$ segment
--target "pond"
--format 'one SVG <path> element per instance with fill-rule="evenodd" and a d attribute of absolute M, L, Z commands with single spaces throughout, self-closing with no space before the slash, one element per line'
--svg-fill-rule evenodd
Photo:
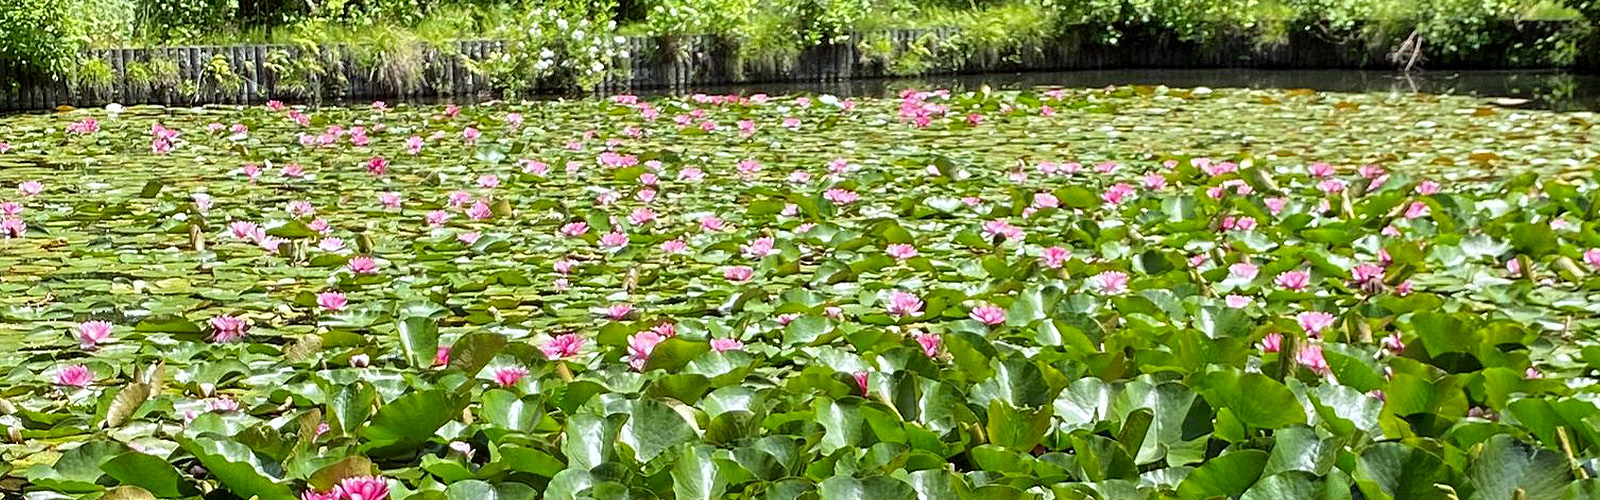
<path fill-rule="evenodd" d="M 91 109 L 0 117 L 0 364 L 0 414 L 8 491 L 191 497 L 218 488 L 242 497 L 477 499 L 667 497 L 822 498 L 1285 498 L 1316 491 L 1334 498 L 1414 498 L 1450 489 L 1464 497 L 1592 497 L 1600 434 L 1589 389 L 1600 360 L 1600 189 L 1595 180 L 1600 134 L 1595 113 L 1508 108 L 1486 98 L 1416 93 L 1122 86 L 1097 88 L 898 92 L 886 98 L 806 94 L 585 99 L 526 103 Z"/>
<path fill-rule="evenodd" d="M 937 75 L 900 79 L 871 79 L 816 83 L 766 83 L 692 89 L 699 92 L 726 93 L 767 92 L 771 93 L 812 92 L 861 97 L 887 97 L 904 87 L 945 88 L 956 90 L 975 90 L 985 84 L 997 89 L 1022 89 L 1038 87 L 1099 88 L 1115 85 L 1161 85 L 1180 88 L 1207 87 L 1213 88 L 1310 89 L 1326 92 L 1440 94 L 1486 97 L 1506 97 L 1529 100 L 1524 106 L 1558 110 L 1600 110 L 1600 75 L 1540 70 L 1499 70 L 1431 71 L 1405 74 L 1388 71 L 1335 69 L 1329 70 L 1239 69 L 1122 69 L 1083 71 L 1037 72 L 970 75 Z"/>

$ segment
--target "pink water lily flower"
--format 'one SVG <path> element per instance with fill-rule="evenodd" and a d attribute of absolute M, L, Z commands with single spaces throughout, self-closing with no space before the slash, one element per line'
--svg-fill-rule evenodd
<path fill-rule="evenodd" d="M 210 319 L 208 323 L 212 330 L 207 340 L 214 343 L 229 343 L 241 341 L 249 331 L 249 324 L 244 319 L 229 315 L 219 315 Z"/>
<path fill-rule="evenodd" d="M 509 387 L 514 386 L 522 379 L 530 375 L 529 369 L 519 366 L 505 367 L 499 368 L 493 372 L 492 376 L 496 383 L 503 387 Z"/>
<path fill-rule="evenodd" d="M 415 136 L 411 136 L 405 140 L 404 144 L 408 154 L 415 155 L 419 155 L 424 145 L 423 137 Z"/>
<path fill-rule="evenodd" d="M 1059 205 L 1059 199 L 1051 193 L 1044 192 L 1034 194 L 1032 207 L 1036 209 L 1053 208 L 1057 208 Z"/>
<path fill-rule="evenodd" d="M 549 165 L 543 162 L 531 160 L 522 160 L 522 169 L 524 173 L 542 177 L 548 174 L 549 170 Z"/>
<path fill-rule="evenodd" d="M 79 341 L 82 348 L 86 350 L 93 349 L 100 344 L 105 343 L 110 337 L 113 326 L 110 322 L 104 321 L 87 321 L 77 325 L 75 329 L 76 336 Z"/>
<path fill-rule="evenodd" d="M 378 197 L 380 204 L 389 209 L 397 209 L 401 208 L 402 199 L 399 193 L 395 192 L 383 192 L 378 194 Z"/>
<path fill-rule="evenodd" d="M 100 129 L 97 119 L 90 117 L 68 125 L 65 132 L 73 134 L 92 134 Z"/>
<path fill-rule="evenodd" d="M 296 201 L 291 201 L 287 204 L 286 211 L 290 214 L 297 217 L 302 217 L 312 215 L 315 213 L 315 208 L 309 201 L 301 200 L 294 200 Z"/>
<path fill-rule="evenodd" d="M 753 271 L 750 267 L 742 266 L 732 266 L 724 270 L 723 276 L 728 280 L 734 282 L 744 282 L 750 280 L 753 275 Z"/>
<path fill-rule="evenodd" d="M 724 220 L 715 216 L 706 216 L 699 220 L 700 228 L 707 232 L 716 232 L 728 228 Z"/>
<path fill-rule="evenodd" d="M 388 483 L 386 479 L 376 476 L 358 476 L 342 479 L 337 487 L 342 494 L 342 500 L 386 500 L 389 495 Z"/>
<path fill-rule="evenodd" d="M 79 364 L 73 364 L 58 368 L 54 376 L 54 384 L 67 387 L 87 387 L 93 380 L 93 375 L 85 365 Z"/>
<path fill-rule="evenodd" d="M 1430 208 L 1425 202 L 1417 201 L 1410 204 L 1404 214 L 1404 217 L 1408 219 L 1415 219 L 1428 216 L 1430 215 Z"/>
<path fill-rule="evenodd" d="M 868 372 L 863 371 L 853 372 L 852 376 L 861 392 L 864 397 L 869 393 L 868 386 L 868 380 L 869 376 Z"/>
<path fill-rule="evenodd" d="M 828 163 L 827 168 L 830 173 L 836 175 L 842 175 L 848 173 L 852 167 L 848 160 L 844 158 L 835 158 Z"/>
<path fill-rule="evenodd" d="M 336 486 L 332 489 L 325 492 L 320 492 L 308 489 L 301 493 L 300 500 L 340 500 L 344 493 Z"/>
<path fill-rule="evenodd" d="M 1235 309 L 1241 309 L 1248 306 L 1252 301 L 1251 297 L 1233 294 L 1225 296 L 1224 302 L 1227 307 Z"/>
<path fill-rule="evenodd" d="M 661 251 L 668 254 L 679 254 L 687 251 L 687 243 L 680 239 L 666 240 L 660 245 Z"/>
<path fill-rule="evenodd" d="M 1355 282 L 1363 284 L 1383 279 L 1384 274 L 1384 268 L 1376 264 L 1366 263 L 1362 263 L 1352 267 L 1352 275 Z"/>
<path fill-rule="evenodd" d="M 859 195 L 852 191 L 844 189 L 830 189 L 824 192 L 823 197 L 828 201 L 832 202 L 837 205 L 846 205 L 854 202 L 859 199 Z"/>
<path fill-rule="evenodd" d="M 317 304 L 323 308 L 332 311 L 336 311 L 344 309 L 348 303 L 346 295 L 340 292 L 333 291 L 319 293 L 316 297 Z"/>
<path fill-rule="evenodd" d="M 370 158 L 366 163 L 366 168 L 369 173 L 374 176 L 381 176 L 386 172 L 390 162 L 383 157 L 379 156 Z"/>
<path fill-rule="evenodd" d="M 1296 318 L 1298 323 L 1309 337 L 1316 338 L 1320 338 L 1322 331 L 1335 323 L 1336 319 L 1334 315 L 1325 312 L 1317 311 L 1311 311 L 1298 314 Z"/>
<path fill-rule="evenodd" d="M 1293 291 L 1303 291 L 1310 283 L 1310 274 L 1305 271 L 1287 271 L 1280 274 L 1274 279 L 1274 283 L 1282 288 Z"/>
<path fill-rule="evenodd" d="M 1320 344 L 1309 344 L 1300 348 L 1296 354 L 1296 362 L 1300 365 L 1320 375 L 1326 376 L 1331 374 L 1331 369 L 1324 356 L 1322 348 Z"/>
<path fill-rule="evenodd" d="M 1240 217 L 1228 216 L 1223 219 L 1221 223 L 1221 228 L 1225 230 L 1242 231 L 1250 231 L 1256 228 L 1257 224 L 1256 220 L 1251 217 Z"/>
<path fill-rule="evenodd" d="M 742 350 L 744 348 L 744 344 L 740 340 L 725 338 L 718 338 L 710 340 L 710 346 L 713 351 L 722 352 Z"/>
<path fill-rule="evenodd" d="M 589 232 L 589 226 L 584 222 L 578 221 L 580 222 L 573 222 L 563 225 L 560 230 L 561 234 L 571 237 L 577 237 Z"/>
<path fill-rule="evenodd" d="M 1334 168 L 1330 165 L 1326 163 L 1314 163 L 1307 168 L 1311 176 L 1319 178 L 1326 178 L 1334 175 Z"/>
<path fill-rule="evenodd" d="M 924 333 L 914 335 L 914 339 L 922 349 L 924 354 L 930 358 L 937 358 L 942 341 L 938 334 Z"/>
<path fill-rule="evenodd" d="M 633 310 L 633 305 L 626 303 L 618 303 L 607 307 L 605 310 L 605 315 L 612 320 L 621 320 L 627 317 Z"/>
<path fill-rule="evenodd" d="M 1040 260 L 1045 267 L 1052 269 L 1058 269 L 1062 267 L 1067 260 L 1071 257 L 1070 251 L 1063 247 L 1057 246 L 1044 248 L 1041 253 Z"/>
<path fill-rule="evenodd" d="M 551 340 L 544 343 L 539 346 L 542 353 L 550 360 L 556 360 L 569 358 L 577 356 L 585 341 L 583 338 L 574 333 L 567 333 L 555 337 Z"/>
<path fill-rule="evenodd" d="M 490 189 L 496 188 L 500 184 L 500 180 L 498 176 L 493 174 L 485 174 L 479 176 L 476 181 L 481 188 Z"/>
<path fill-rule="evenodd" d="M 1264 199 L 1263 202 L 1268 208 L 1272 215 L 1276 215 L 1282 212 L 1287 207 L 1288 201 L 1286 198 L 1273 197 Z"/>
<path fill-rule="evenodd" d="M 1431 195 L 1437 193 L 1440 189 L 1440 184 L 1431 180 L 1423 180 L 1415 188 L 1416 193 L 1420 195 Z"/>
<path fill-rule="evenodd" d="M 1103 192 L 1101 197 L 1107 204 L 1116 205 L 1120 205 L 1134 194 L 1136 190 L 1132 185 L 1125 183 L 1119 183 L 1108 188 Z"/>
<path fill-rule="evenodd" d="M 1107 295 L 1117 295 L 1126 292 L 1129 280 L 1129 276 L 1125 273 L 1117 271 L 1105 271 L 1089 278 L 1089 281 L 1092 286 Z"/>
<path fill-rule="evenodd" d="M 369 274 L 375 274 L 378 269 L 378 265 L 376 261 L 370 257 L 366 256 L 357 256 L 350 259 L 347 264 L 347 267 L 352 273 L 360 275 Z"/>
<path fill-rule="evenodd" d="M 610 250 L 620 250 L 626 247 L 629 242 L 628 234 L 616 231 L 612 231 L 601 236 L 598 243 L 603 247 Z"/>
<path fill-rule="evenodd" d="M 915 295 L 904 291 L 894 291 L 889 295 L 886 307 L 889 314 L 901 317 L 909 316 L 920 312 L 924 304 L 922 300 Z"/>
<path fill-rule="evenodd" d="M 887 254 L 899 260 L 907 260 L 915 257 L 918 253 L 915 247 L 912 244 L 898 243 L 888 245 L 885 250 Z"/>
<path fill-rule="evenodd" d="M 1281 351 L 1283 336 L 1278 333 L 1272 333 L 1265 336 L 1258 346 L 1263 353 L 1276 353 Z"/>
<path fill-rule="evenodd" d="M 1229 265 L 1229 272 L 1230 276 L 1245 280 L 1253 280 L 1259 275 L 1259 267 L 1253 264 L 1243 262 Z"/>
<path fill-rule="evenodd" d="M 213 197 L 205 193 L 192 193 L 191 198 L 195 204 L 196 209 L 203 214 L 208 212 L 213 207 Z"/>
<path fill-rule="evenodd" d="M 263 230 L 250 221 L 233 221 L 227 225 L 227 231 L 234 235 L 235 239 L 252 240 L 257 240 L 267 235 Z"/>
<path fill-rule="evenodd" d="M 985 235 L 992 238 L 998 236 L 1011 240 L 1022 239 L 1025 235 L 1024 231 L 1012 225 L 1008 222 L 1003 220 L 996 219 L 988 221 L 983 224 L 983 231 Z"/>
<path fill-rule="evenodd" d="M 282 244 L 288 241 L 288 240 L 274 236 L 263 236 L 256 241 L 258 246 L 270 253 L 277 253 L 277 252 Z"/>
<path fill-rule="evenodd" d="M 1405 345 L 1399 333 L 1398 332 L 1382 338 L 1380 342 L 1381 347 L 1397 355 L 1402 354 L 1405 349 Z"/>
<path fill-rule="evenodd" d="M 33 180 L 25 181 L 18 184 L 18 191 L 24 196 L 31 197 L 39 194 L 44 190 L 44 186 L 41 182 Z"/>
<path fill-rule="evenodd" d="M 441 227 L 445 225 L 452 216 L 450 213 L 442 210 L 433 210 L 424 214 L 424 223 L 430 227 Z"/>
<path fill-rule="evenodd" d="M 0 219 L 0 234 L 3 234 L 6 239 L 23 237 L 27 227 L 26 224 L 22 219 L 13 217 L 4 217 Z"/>
<path fill-rule="evenodd" d="M 1591 248 L 1583 253 L 1582 257 L 1585 262 L 1600 271 L 1600 248 Z"/>
<path fill-rule="evenodd" d="M 748 176 L 760 171 L 762 166 L 759 161 L 752 159 L 746 159 L 738 162 L 736 166 L 737 171 L 742 175 Z"/>
<path fill-rule="evenodd" d="M 741 253 L 747 258 L 758 259 L 766 257 L 773 252 L 775 243 L 775 237 L 767 236 L 756 239 L 745 245 L 740 245 Z"/>
<path fill-rule="evenodd" d="M 641 207 L 634 210 L 628 217 L 629 222 L 636 226 L 641 226 L 653 221 L 658 217 L 655 212 L 647 207 Z"/>
<path fill-rule="evenodd" d="M 643 331 L 628 337 L 628 354 L 625 358 L 630 367 L 636 371 L 642 371 L 656 345 L 664 341 L 664 337 L 652 331 Z"/>
<path fill-rule="evenodd" d="M 675 323 L 667 322 L 654 325 L 649 330 L 665 338 L 675 337 L 677 335 Z"/>
<path fill-rule="evenodd" d="M 994 326 L 1005 323 L 1006 319 L 1006 310 L 1000 307 L 992 304 L 981 304 L 971 310 L 970 317 L 986 325 Z"/>

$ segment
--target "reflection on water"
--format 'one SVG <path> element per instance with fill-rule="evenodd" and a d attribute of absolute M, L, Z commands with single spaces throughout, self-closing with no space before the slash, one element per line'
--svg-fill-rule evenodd
<path fill-rule="evenodd" d="M 1163 85 L 1174 87 L 1308 88 L 1321 91 L 1422 93 L 1521 98 L 1531 100 L 1523 106 L 1562 110 L 1600 110 L 1600 75 L 1576 74 L 1554 71 L 1443 71 L 1404 75 L 1386 71 L 1328 70 L 1185 69 L 1127 69 L 1121 70 L 1015 73 L 972 75 L 940 75 L 898 79 L 867 79 L 832 82 L 789 82 L 757 83 L 663 91 L 652 93 L 746 93 L 763 92 L 773 94 L 800 92 L 825 93 L 856 97 L 884 97 L 906 87 L 969 90 L 987 84 L 996 89 L 1019 89 L 1033 87 L 1104 87 L 1110 85 Z"/>

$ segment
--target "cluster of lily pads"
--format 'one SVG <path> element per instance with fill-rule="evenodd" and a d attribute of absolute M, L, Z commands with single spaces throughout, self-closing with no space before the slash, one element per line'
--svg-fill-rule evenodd
<path fill-rule="evenodd" d="M 1600 493 L 1600 427 L 1592 376 L 1600 364 L 1600 195 L 1595 115 L 1506 109 L 1472 98 L 1130 87 L 1008 92 L 907 91 L 892 99 L 748 95 L 594 99 L 530 104 L 204 107 L 113 107 L 0 117 L 0 358 L 11 368 L 0 377 L 0 490 L 29 498 L 494 499 L 1417 498 L 1593 498 Z"/>

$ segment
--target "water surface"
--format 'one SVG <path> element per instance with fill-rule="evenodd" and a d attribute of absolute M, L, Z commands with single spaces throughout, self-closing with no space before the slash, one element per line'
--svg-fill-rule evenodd
<path fill-rule="evenodd" d="M 1249 88 L 1302 88 L 1333 92 L 1374 93 L 1417 93 L 1519 98 L 1530 101 L 1520 106 L 1559 110 L 1600 110 L 1600 75 L 1538 70 L 1439 71 L 1404 74 L 1387 71 L 1337 70 L 1191 69 L 1119 69 L 1109 70 L 1010 73 L 971 75 L 936 75 L 908 78 L 866 79 L 831 82 L 774 82 L 705 87 L 649 92 L 653 94 L 678 94 L 690 92 L 788 93 L 813 92 L 855 97 L 882 97 L 907 87 L 927 88 L 974 89 L 986 84 L 997 89 L 1019 89 L 1033 87 L 1104 87 L 1110 85 L 1163 85 L 1172 87 Z"/>

